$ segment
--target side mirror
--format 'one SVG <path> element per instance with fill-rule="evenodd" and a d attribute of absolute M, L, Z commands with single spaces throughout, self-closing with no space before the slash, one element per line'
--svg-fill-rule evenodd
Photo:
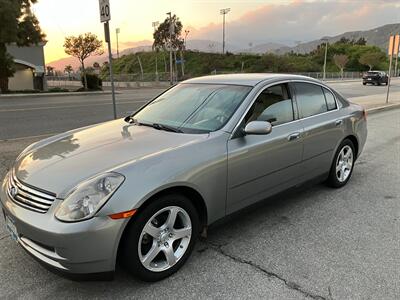
<path fill-rule="evenodd" d="M 264 135 L 269 134 L 272 130 L 272 126 L 270 122 L 264 121 L 253 121 L 249 123 L 248 123 L 245 128 L 244 131 L 245 134 L 252 135 Z"/>

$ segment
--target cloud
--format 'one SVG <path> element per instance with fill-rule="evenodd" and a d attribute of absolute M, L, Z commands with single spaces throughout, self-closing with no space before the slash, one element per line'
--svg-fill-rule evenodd
<path fill-rule="evenodd" d="M 227 33 L 227 42 L 232 44 L 241 45 L 254 44 L 268 42 L 292 43 L 296 41 L 305 42 L 325 36 L 330 36 L 350 31 L 365 30 L 391 23 L 399 23 L 400 7 L 398 1 L 376 1 L 366 0 L 360 1 L 354 0 L 340 1 L 301 1 L 297 0 L 284 4 L 268 4 L 258 9 L 246 13 L 237 20 L 229 21 L 228 14 Z M 210 24 L 204 27 L 196 29 L 191 28 L 191 39 L 207 39 L 220 40 L 222 36 L 222 24 Z"/>

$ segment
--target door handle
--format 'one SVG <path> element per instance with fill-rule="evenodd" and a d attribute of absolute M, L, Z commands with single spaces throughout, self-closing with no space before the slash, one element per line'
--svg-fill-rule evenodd
<path fill-rule="evenodd" d="M 297 132 L 293 133 L 288 136 L 288 141 L 292 141 L 298 139 L 300 136 L 300 132 Z"/>
<path fill-rule="evenodd" d="M 338 126 L 342 125 L 343 124 L 343 120 L 341 119 L 339 119 L 335 121 L 335 125 Z"/>

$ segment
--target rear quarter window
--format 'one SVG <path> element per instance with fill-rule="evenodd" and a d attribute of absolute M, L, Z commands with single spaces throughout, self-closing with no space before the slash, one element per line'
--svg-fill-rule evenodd
<path fill-rule="evenodd" d="M 328 110 L 333 110 L 337 108 L 337 106 L 334 95 L 327 89 L 325 88 L 323 88 L 323 90 L 325 97 Z"/>

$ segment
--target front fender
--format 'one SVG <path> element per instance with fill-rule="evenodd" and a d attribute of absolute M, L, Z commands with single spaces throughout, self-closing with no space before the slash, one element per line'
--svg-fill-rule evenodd
<path fill-rule="evenodd" d="M 139 208 L 144 203 L 153 196 L 163 191 L 172 187 L 188 187 L 198 192 L 202 197 L 206 205 L 209 224 L 225 216 L 226 211 L 227 163 L 227 156 L 226 141 L 230 135 L 223 133 L 211 137 L 207 140 L 153 156 L 145 158 L 115 169 L 115 171 L 124 175 L 126 179 L 122 185 L 105 205 L 98 214 L 98 216 L 103 216 Z"/>

